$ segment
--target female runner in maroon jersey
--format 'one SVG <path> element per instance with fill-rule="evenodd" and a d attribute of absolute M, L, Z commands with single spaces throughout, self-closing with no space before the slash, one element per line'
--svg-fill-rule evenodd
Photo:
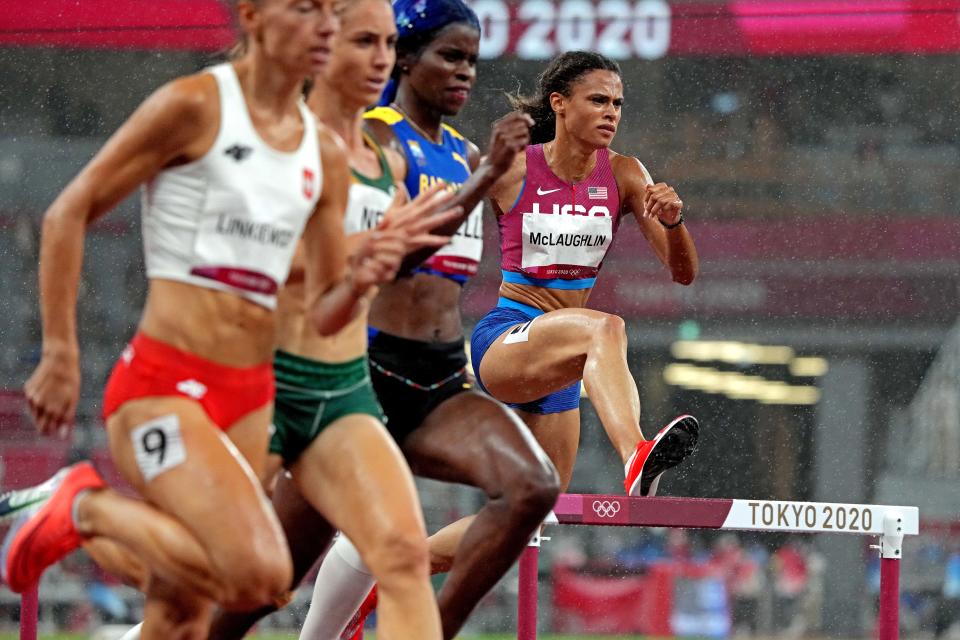
<path fill-rule="evenodd" d="M 654 495 L 660 475 L 692 453 L 698 438 L 698 422 L 691 416 L 682 416 L 667 424 L 652 441 L 644 439 L 639 426 L 640 408 L 637 387 L 627 365 L 624 321 L 618 316 L 584 308 L 622 216 L 633 215 L 654 252 L 678 283 L 691 284 L 698 270 L 697 252 L 682 217 L 682 203 L 672 187 L 654 182 L 639 160 L 609 150 L 621 117 L 623 90 L 618 64 L 593 52 L 568 52 L 554 59 L 540 77 L 538 95 L 517 105 L 535 119 L 532 143 L 490 192 L 500 226 L 502 281 L 499 304 L 476 325 L 471 342 L 473 367 L 480 384 L 495 397 L 517 409 L 558 468 L 563 486 L 568 486 L 579 441 L 579 403 L 581 379 L 609 437 L 625 464 L 625 491 L 630 495 Z"/>

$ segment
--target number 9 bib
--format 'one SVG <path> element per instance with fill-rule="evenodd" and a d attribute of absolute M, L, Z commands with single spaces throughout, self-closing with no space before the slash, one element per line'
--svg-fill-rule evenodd
<path fill-rule="evenodd" d="M 131 437 L 137 465 L 144 479 L 148 483 L 158 475 L 179 465 L 186 461 L 186 453 L 180 429 L 179 417 L 175 414 L 169 414 L 152 420 L 134 429 L 131 433 Z"/>

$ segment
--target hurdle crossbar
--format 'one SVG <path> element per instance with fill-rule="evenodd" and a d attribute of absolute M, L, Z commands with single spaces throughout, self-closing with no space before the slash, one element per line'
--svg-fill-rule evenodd
<path fill-rule="evenodd" d="M 757 500 L 659 497 L 647 498 L 592 494 L 562 494 L 544 524 L 604 526 L 626 526 L 806 533 L 836 533 L 878 536 L 881 561 L 881 585 L 878 627 L 879 640 L 899 640 L 899 575 L 903 536 L 919 534 L 919 510 L 915 507 L 860 504 Z M 520 562 L 518 609 L 518 640 L 535 640 L 537 636 L 537 567 L 541 537 L 538 533 L 524 552 Z"/>

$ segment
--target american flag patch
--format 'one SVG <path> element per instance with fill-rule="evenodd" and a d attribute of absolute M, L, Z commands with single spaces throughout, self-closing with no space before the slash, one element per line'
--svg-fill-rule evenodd
<path fill-rule="evenodd" d="M 590 186 L 587 190 L 588 199 L 607 199 L 607 187 L 602 187 Z"/>

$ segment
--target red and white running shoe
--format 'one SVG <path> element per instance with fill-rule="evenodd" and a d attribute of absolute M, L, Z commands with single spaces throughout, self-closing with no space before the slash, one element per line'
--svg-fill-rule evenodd
<path fill-rule="evenodd" d="M 639 442 L 636 450 L 627 461 L 627 471 L 624 487 L 629 496 L 655 496 L 660 478 L 663 472 L 679 464 L 695 450 L 699 434 L 699 422 L 691 415 L 683 415 L 676 418 L 658 432 L 654 439 Z"/>
<path fill-rule="evenodd" d="M 76 530 L 73 520 L 73 503 L 77 494 L 84 490 L 105 488 L 105 483 L 89 462 L 81 462 L 63 469 L 41 485 L 9 492 L 0 497 L 0 523 L 12 522 L 0 549 L 0 576 L 13 592 L 20 593 L 36 585 L 45 569 L 82 545 L 82 537 Z"/>
<path fill-rule="evenodd" d="M 376 609 L 378 600 L 376 584 L 368 594 L 353 617 L 340 636 L 341 640 L 363 640 L 363 635 L 364 625 L 367 617 Z"/>

